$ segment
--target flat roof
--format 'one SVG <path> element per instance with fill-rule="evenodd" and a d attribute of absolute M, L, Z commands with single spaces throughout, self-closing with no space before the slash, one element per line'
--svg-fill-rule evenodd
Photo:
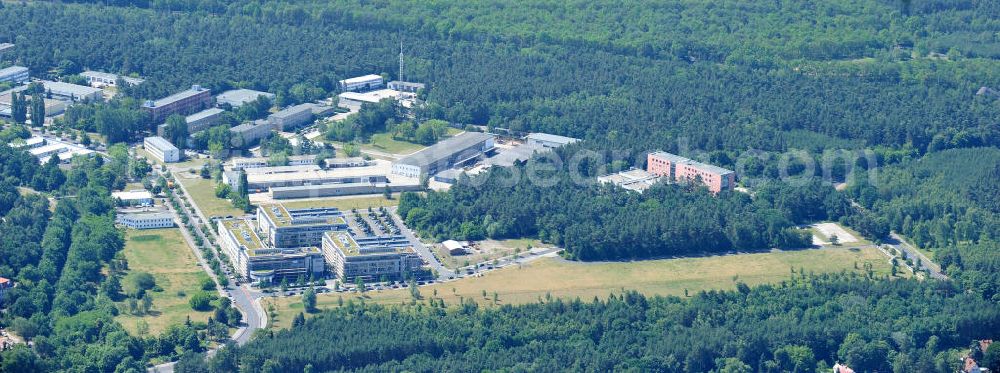
<path fill-rule="evenodd" d="M 579 139 L 575 138 L 557 135 L 544 133 L 530 133 L 526 138 L 540 141 L 551 142 L 559 143 L 564 145 L 575 142 L 580 141 Z"/>
<path fill-rule="evenodd" d="M 272 203 L 270 204 L 261 204 L 258 208 L 266 214 L 276 227 L 286 227 L 294 225 L 299 226 L 322 225 L 347 225 L 346 220 L 338 213 L 335 217 L 333 211 L 339 211 L 339 209 L 333 208 L 312 208 L 294 209 L 290 210 L 278 203 Z M 296 223 L 294 220 L 299 217 L 294 216 L 298 213 L 307 213 L 312 210 L 321 211 L 326 210 L 331 211 L 330 215 L 324 219 L 318 216 L 303 222 Z"/>
<path fill-rule="evenodd" d="M 486 160 L 485 163 L 489 165 L 495 165 L 505 167 L 509 167 L 513 166 L 515 162 L 522 162 L 530 159 L 536 152 L 539 153 L 551 151 L 551 150 L 541 145 L 525 143 L 514 147 L 506 149 L 498 149 L 498 154 Z"/>
<path fill-rule="evenodd" d="M 131 217 L 149 219 L 173 219 L 173 215 L 169 213 L 159 212 L 150 212 L 146 213 L 124 213 L 119 216 L 124 217 Z"/>
<path fill-rule="evenodd" d="M 62 95 L 69 94 L 74 96 L 83 97 L 101 93 L 102 89 L 62 82 L 59 82 L 42 80 L 40 82 L 46 90 L 56 92 Z"/>
<path fill-rule="evenodd" d="M 273 99 L 276 95 L 271 93 L 247 89 L 236 89 L 232 90 L 226 91 L 216 96 L 217 101 L 231 103 L 239 103 L 240 105 L 257 100 L 261 96 Z"/>
<path fill-rule="evenodd" d="M 666 159 L 672 163 L 685 164 L 693 166 L 707 172 L 711 172 L 722 175 L 733 173 L 733 171 L 717 166 L 697 161 L 684 157 L 662 151 L 656 151 L 651 153 L 652 155 Z"/>
<path fill-rule="evenodd" d="M 146 137 L 143 144 L 148 143 L 162 151 L 167 150 L 178 150 L 176 147 L 165 139 L 159 136 L 154 136 L 150 137 Z"/>
<path fill-rule="evenodd" d="M 421 167 L 427 166 L 438 162 L 452 155 L 475 145 L 493 138 L 493 134 L 477 132 L 465 132 L 442 141 L 403 158 L 397 161 L 397 163 Z"/>
<path fill-rule="evenodd" d="M 253 122 L 246 122 L 236 126 L 229 129 L 232 131 L 237 132 L 249 130 L 257 128 L 261 126 L 266 126 L 270 127 L 270 124 L 265 121 L 255 121 Z"/>
<path fill-rule="evenodd" d="M 12 43 L 0 43 L 0 52 L 1 52 L 14 47 L 16 45 Z"/>
<path fill-rule="evenodd" d="M 255 250 L 265 247 L 260 239 L 248 222 L 244 220 L 232 219 L 234 220 L 223 220 L 223 226 L 232 233 L 239 244 L 248 250 Z"/>
<path fill-rule="evenodd" d="M 312 164 L 308 165 L 301 165 L 279 166 L 270 166 L 251 168 L 245 169 L 244 171 L 248 176 L 252 175 L 267 174 L 294 173 L 318 170 L 322 169 L 317 165 Z"/>
<path fill-rule="evenodd" d="M 196 113 L 188 116 L 185 118 L 188 123 L 207 118 L 215 115 L 219 115 L 225 111 L 221 109 L 217 108 L 211 108 Z"/>
<path fill-rule="evenodd" d="M 6 68 L 0 69 L 0 76 L 3 76 L 12 75 L 24 72 L 30 70 L 26 67 L 20 66 L 14 65 L 16 66 L 11 66 Z"/>
<path fill-rule="evenodd" d="M 376 103 L 387 98 L 395 100 L 401 93 L 401 92 L 391 89 L 380 89 L 372 91 L 360 93 L 358 92 L 349 92 L 351 91 L 340 93 L 338 96 L 345 99 L 372 103 Z"/>
<path fill-rule="evenodd" d="M 386 177 L 386 171 L 383 167 L 371 166 L 359 167 L 337 168 L 326 170 L 312 170 L 288 173 L 254 174 L 247 174 L 248 182 L 253 183 L 276 181 L 307 180 L 313 180 L 331 178 L 346 178 L 369 177 Z"/>
<path fill-rule="evenodd" d="M 303 112 L 309 112 L 311 115 L 313 105 L 308 103 L 288 107 L 268 116 L 281 119 L 297 115 Z"/>
<path fill-rule="evenodd" d="M 424 83 L 411 82 L 394 80 L 388 83 L 390 85 L 400 85 L 411 86 L 419 88 L 424 88 L 426 87 Z"/>
<path fill-rule="evenodd" d="M 112 192 L 112 197 L 123 200 L 149 199 L 151 199 L 152 195 L 149 191 L 143 190 L 131 190 L 129 191 Z"/>
<path fill-rule="evenodd" d="M 116 80 L 120 77 L 132 84 L 138 84 L 143 82 L 146 80 L 139 78 L 135 78 L 123 75 L 111 73 L 97 71 L 88 70 L 79 74 L 85 77 L 95 77 L 107 80 Z"/>
<path fill-rule="evenodd" d="M 197 85 L 196 85 L 188 89 L 168 96 L 157 100 L 152 101 L 152 106 L 147 105 L 150 103 L 144 104 L 145 107 L 158 107 L 166 105 L 192 97 L 207 91 L 209 90 Z"/>
<path fill-rule="evenodd" d="M 414 253 L 412 247 L 373 246 L 363 246 L 359 245 L 353 234 L 344 230 L 337 230 L 324 233 L 324 235 L 335 247 L 339 251 L 346 257 L 355 257 L 369 255 L 380 255 L 396 253 L 396 254 L 405 253 Z M 366 238 L 377 238 L 375 237 L 363 237 Z"/>
<path fill-rule="evenodd" d="M 344 79 L 339 81 L 341 84 L 345 84 L 361 83 L 366 82 L 377 79 L 382 79 L 381 75 L 371 74 L 361 76 Z"/>
<path fill-rule="evenodd" d="M 40 154 L 47 153 L 55 150 L 64 149 L 68 148 L 66 144 L 58 143 L 53 143 L 34 148 L 29 150 L 30 153 L 36 156 Z"/>

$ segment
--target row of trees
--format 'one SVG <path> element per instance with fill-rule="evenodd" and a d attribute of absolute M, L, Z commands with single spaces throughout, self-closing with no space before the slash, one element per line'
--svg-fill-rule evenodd
<path fill-rule="evenodd" d="M 444 305 L 436 299 L 405 308 L 373 306 L 349 302 L 290 330 L 263 335 L 244 346 L 221 349 L 210 361 L 183 367 L 181 373 L 205 368 L 213 372 L 235 371 L 251 367 L 266 372 L 289 371 L 469 371 L 473 370 L 608 371 L 634 370 L 684 372 L 828 372 L 835 362 L 845 363 L 857 371 L 897 371 L 954 372 L 959 364 L 953 349 L 964 348 L 974 339 L 994 337 L 1000 325 L 1000 312 L 995 304 L 965 293 L 949 282 L 867 279 L 855 274 L 812 276 L 797 273 L 779 285 L 752 288 L 738 283 L 737 290 L 700 292 L 687 299 L 675 297 L 645 297 L 631 291 L 589 301 L 545 298 L 534 304 L 481 309 L 469 299 L 463 304 Z"/>

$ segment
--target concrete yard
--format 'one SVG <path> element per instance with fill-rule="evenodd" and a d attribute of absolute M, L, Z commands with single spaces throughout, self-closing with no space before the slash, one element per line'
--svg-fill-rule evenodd
<path fill-rule="evenodd" d="M 832 244 L 830 241 L 832 236 L 836 236 L 840 244 L 847 244 L 856 243 L 860 241 L 856 236 L 852 234 L 836 223 L 826 222 L 828 223 L 818 223 L 810 226 L 816 234 L 813 235 L 813 244 L 819 246 L 824 246 Z"/>

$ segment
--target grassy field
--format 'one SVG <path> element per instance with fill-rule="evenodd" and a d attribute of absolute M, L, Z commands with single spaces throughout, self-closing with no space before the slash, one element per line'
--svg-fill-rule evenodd
<path fill-rule="evenodd" d="M 390 200 L 386 199 L 382 196 L 366 196 L 368 197 L 346 198 L 334 198 L 307 200 L 282 203 L 288 208 L 328 207 L 335 207 L 345 211 L 354 208 L 361 210 L 370 207 L 375 208 L 383 206 L 394 206 L 398 205 L 398 196 Z"/>
<path fill-rule="evenodd" d="M 183 323 L 188 316 L 194 321 L 207 321 L 211 312 L 198 312 L 191 309 L 188 302 L 190 296 L 200 290 L 200 282 L 208 276 L 199 265 L 193 252 L 185 242 L 178 228 L 148 230 L 128 230 L 126 236 L 126 246 L 124 251 L 130 270 L 148 272 L 155 277 L 157 285 L 164 290 L 160 292 L 151 292 L 153 299 L 152 313 L 146 316 L 120 315 L 115 318 L 131 333 L 136 333 L 139 319 L 148 323 L 150 333 L 157 334 L 174 324 Z M 184 296 L 178 296 L 182 291 Z"/>
<path fill-rule="evenodd" d="M 423 148 L 424 146 L 419 144 L 392 139 L 391 134 L 385 133 L 380 133 L 372 136 L 372 143 L 361 145 L 362 149 L 366 149 L 384 152 L 394 154 L 410 154 Z"/>
<path fill-rule="evenodd" d="M 865 263 L 870 263 L 876 273 L 887 276 L 890 272 L 889 259 L 873 248 L 828 248 L 708 257 L 623 262 L 579 263 L 556 258 L 543 258 L 522 266 L 502 269 L 484 275 L 420 288 L 422 298 L 439 297 L 449 304 L 457 304 L 463 299 L 473 299 L 484 305 L 492 305 L 492 292 L 498 293 L 498 304 L 519 304 L 535 302 L 549 294 L 554 297 L 571 299 L 577 297 L 586 300 L 628 290 L 635 290 L 647 295 L 670 295 L 683 296 L 686 289 L 691 295 L 700 290 L 721 289 L 733 289 L 738 281 L 749 284 L 776 283 L 790 278 L 792 268 L 810 273 L 850 271 L 862 272 Z M 296 297 L 274 299 L 279 315 L 274 327 L 287 328 L 295 314 L 302 311 L 301 299 Z M 398 304 L 412 300 L 408 289 L 366 292 L 364 301 L 386 304 Z M 337 307 L 339 297 L 345 301 L 358 298 L 357 293 L 321 294 L 318 299 L 318 308 Z"/>
<path fill-rule="evenodd" d="M 175 174 L 175 179 L 183 184 L 193 201 L 209 219 L 213 216 L 240 216 L 244 214 L 242 210 L 235 208 L 229 200 L 218 198 L 215 195 L 215 183 L 209 179 L 203 179 L 198 176 L 186 172 L 179 174 Z"/>
<path fill-rule="evenodd" d="M 441 262 L 448 268 L 455 269 L 471 264 L 497 259 L 513 255 L 519 248 L 521 253 L 526 253 L 529 246 L 534 247 L 540 247 L 545 246 L 540 241 L 532 239 L 508 239 L 506 240 L 490 240 L 480 241 L 476 243 L 478 249 L 465 255 L 459 255 L 453 256 L 445 249 L 440 244 L 434 243 L 434 251 Z"/>

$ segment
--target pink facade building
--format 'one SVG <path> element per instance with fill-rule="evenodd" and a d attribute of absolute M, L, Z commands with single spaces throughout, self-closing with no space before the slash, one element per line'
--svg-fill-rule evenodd
<path fill-rule="evenodd" d="M 699 162 L 683 157 L 669 153 L 658 151 L 647 154 L 647 172 L 665 177 L 670 181 L 679 182 L 694 182 L 699 181 L 706 186 L 713 193 L 717 193 L 723 190 L 733 190 L 735 183 L 735 175 L 733 171 L 716 166 Z"/>

